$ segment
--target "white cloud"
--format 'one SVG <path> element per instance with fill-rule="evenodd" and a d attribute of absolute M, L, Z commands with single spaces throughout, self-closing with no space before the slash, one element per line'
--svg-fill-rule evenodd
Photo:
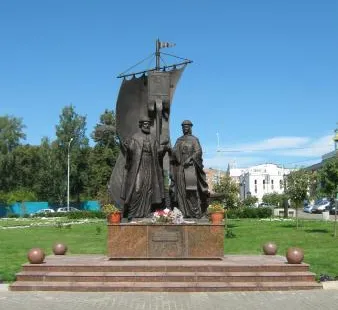
<path fill-rule="evenodd" d="M 280 154 L 287 156 L 291 156 L 312 157 L 319 157 L 325 154 L 334 150 L 333 144 L 333 139 L 332 135 L 327 135 L 311 141 L 307 144 L 301 149 L 290 150 L 286 150 Z"/>
<path fill-rule="evenodd" d="M 244 144 L 236 146 L 236 145 L 229 148 L 221 148 L 221 152 L 237 152 L 235 151 L 242 152 L 257 152 L 261 151 L 274 150 L 290 148 L 298 148 L 304 146 L 311 140 L 307 137 L 275 137 L 252 143 Z"/>
<path fill-rule="evenodd" d="M 245 156 L 235 157 L 223 156 L 219 154 L 214 155 L 216 156 L 212 156 L 204 157 L 203 161 L 205 169 L 206 168 L 210 168 L 217 169 L 226 170 L 228 166 L 228 164 L 234 165 L 239 168 L 244 167 L 246 167 L 259 164 L 265 161 L 265 159 L 261 157 L 253 157 Z"/>
<path fill-rule="evenodd" d="M 205 150 L 204 155 L 204 166 L 207 168 L 211 167 L 215 169 L 226 169 L 229 163 L 235 162 L 238 167 L 245 167 L 265 163 L 287 164 L 294 163 L 298 163 L 298 165 L 310 165 L 315 162 L 319 162 L 322 155 L 323 155 L 334 150 L 333 144 L 332 135 L 326 135 L 318 138 L 300 137 L 296 136 L 284 137 L 274 137 L 251 143 L 238 145 L 232 145 L 225 148 L 221 147 L 217 153 L 217 147 L 209 145 Z"/>
<path fill-rule="evenodd" d="M 308 137 L 275 137 L 252 143 L 245 144 L 223 148 L 220 149 L 220 153 L 258 153 L 268 151 L 273 152 L 274 155 L 293 156 L 298 156 L 317 157 L 322 155 L 328 152 L 333 151 L 333 144 L 332 135 L 327 135 L 315 139 L 311 139 Z"/>

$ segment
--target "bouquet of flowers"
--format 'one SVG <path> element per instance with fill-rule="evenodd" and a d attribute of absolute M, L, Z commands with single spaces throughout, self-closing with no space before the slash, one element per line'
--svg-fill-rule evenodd
<path fill-rule="evenodd" d="M 156 223 L 175 224 L 180 224 L 184 223 L 183 215 L 181 211 L 175 207 L 173 210 L 171 210 L 167 208 L 163 210 L 158 210 L 153 213 L 152 220 L 151 218 L 152 223 Z"/>

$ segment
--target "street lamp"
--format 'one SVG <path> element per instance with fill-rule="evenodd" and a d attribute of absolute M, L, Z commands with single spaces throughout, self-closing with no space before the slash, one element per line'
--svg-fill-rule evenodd
<path fill-rule="evenodd" d="M 284 193 L 283 201 L 284 217 L 284 218 L 288 218 L 288 200 L 286 194 L 286 175 L 287 174 L 283 173 L 283 195 Z"/>
<path fill-rule="evenodd" d="M 219 138 L 219 134 L 218 132 L 216 133 L 217 139 L 217 152 L 220 152 L 220 147 Z M 217 180 L 217 184 L 220 184 L 220 167 L 218 166 Z"/>
<path fill-rule="evenodd" d="M 71 138 L 68 143 L 68 149 L 67 160 L 68 158 L 67 165 L 67 210 L 69 213 L 70 209 L 69 203 L 70 189 L 70 147 L 71 143 L 73 140 L 73 138 Z"/>
<path fill-rule="evenodd" d="M 246 186 L 246 182 L 244 178 L 243 185 L 243 193 L 244 201 L 246 197 L 245 196 Z"/>

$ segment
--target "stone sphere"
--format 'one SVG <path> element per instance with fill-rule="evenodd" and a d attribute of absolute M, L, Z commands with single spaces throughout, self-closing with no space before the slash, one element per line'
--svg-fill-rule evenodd
<path fill-rule="evenodd" d="M 265 255 L 276 255 L 277 251 L 277 245 L 275 243 L 271 242 L 268 242 L 263 245 L 263 251 Z"/>
<path fill-rule="evenodd" d="M 28 259 L 31 264 L 40 264 L 44 261 L 45 255 L 44 251 L 42 249 L 38 248 L 33 248 L 29 250 L 27 256 Z"/>
<path fill-rule="evenodd" d="M 57 255 L 64 255 L 67 251 L 67 246 L 65 244 L 61 243 L 56 243 L 55 245 L 54 243 L 53 250 L 52 248 L 54 254 Z"/>
<path fill-rule="evenodd" d="M 300 248 L 294 247 L 292 247 L 288 249 L 286 253 L 286 258 L 289 264 L 299 264 L 303 261 L 304 257 L 304 251 Z"/>

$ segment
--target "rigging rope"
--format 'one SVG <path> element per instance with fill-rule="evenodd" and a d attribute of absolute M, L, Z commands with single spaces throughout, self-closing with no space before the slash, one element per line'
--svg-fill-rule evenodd
<path fill-rule="evenodd" d="M 188 59 L 184 58 L 174 55 L 167 53 L 161 52 L 161 54 L 173 57 L 186 61 L 188 61 Z"/>
<path fill-rule="evenodd" d="M 152 54 L 148 56 L 144 59 L 140 61 L 136 64 L 132 66 L 120 74 L 120 76 L 125 75 L 125 73 L 129 71 L 135 67 L 142 63 L 151 57 L 155 55 L 155 53 L 152 53 Z"/>

